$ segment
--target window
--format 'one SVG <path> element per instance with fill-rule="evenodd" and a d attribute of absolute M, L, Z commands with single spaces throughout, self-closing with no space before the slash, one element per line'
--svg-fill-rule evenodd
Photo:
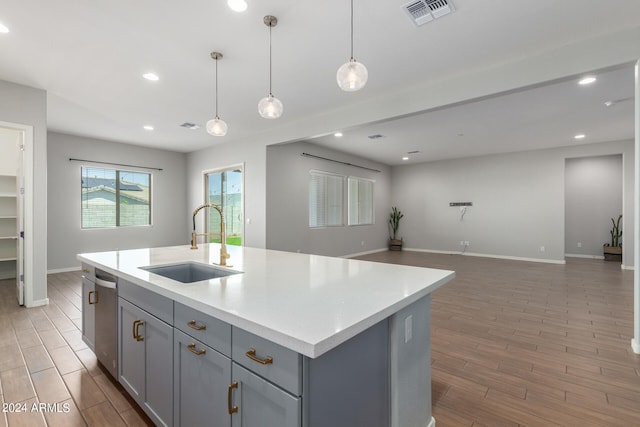
<path fill-rule="evenodd" d="M 354 177 L 348 177 L 348 225 L 362 225 L 374 223 L 373 212 L 373 187 L 374 181 L 366 179 Z"/>
<path fill-rule="evenodd" d="M 103 228 L 125 226 L 151 225 L 151 174 L 145 173 L 89 167 L 81 167 L 81 228 Z"/>
<path fill-rule="evenodd" d="M 242 175 L 242 166 L 236 166 L 226 169 L 205 173 L 205 203 L 212 203 L 220 207 L 224 213 L 225 221 L 226 244 L 240 246 L 242 245 L 243 224 L 242 187 L 243 180 Z M 207 232 L 215 234 L 210 237 L 210 242 L 217 243 L 221 243 L 220 230 L 220 216 L 217 210 L 213 209 L 207 209 L 208 213 Z"/>
<path fill-rule="evenodd" d="M 310 171 L 311 176 L 309 194 L 309 226 L 313 228 L 317 227 L 338 226 L 344 225 L 343 216 L 343 195 L 344 177 L 338 175 L 317 171 Z"/>

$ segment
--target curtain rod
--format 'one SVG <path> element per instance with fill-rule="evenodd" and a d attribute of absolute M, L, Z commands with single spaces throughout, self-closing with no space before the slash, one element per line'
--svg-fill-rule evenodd
<path fill-rule="evenodd" d="M 375 169 L 346 162 L 336 160 L 319 156 L 303 152 L 300 156 L 310 157 L 314 158 L 328 161 L 338 163 L 349 166 L 351 166 L 371 171 L 379 173 L 382 171 Z"/>
<path fill-rule="evenodd" d="M 164 170 L 161 168 L 142 166 L 124 164 L 107 162 L 90 160 L 83 159 L 69 158 L 69 161 L 87 162 L 100 164 L 104 164 L 118 166 L 131 167 L 143 169 L 146 169 L 162 171 Z"/>

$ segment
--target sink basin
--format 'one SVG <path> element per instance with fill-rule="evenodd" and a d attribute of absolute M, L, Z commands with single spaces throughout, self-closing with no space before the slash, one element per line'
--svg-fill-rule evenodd
<path fill-rule="evenodd" d="M 156 266 L 139 267 L 139 268 L 164 277 L 184 283 L 190 283 L 229 276 L 235 274 L 239 274 L 240 272 L 219 268 L 212 266 L 198 263 L 188 262 L 186 263 Z"/>

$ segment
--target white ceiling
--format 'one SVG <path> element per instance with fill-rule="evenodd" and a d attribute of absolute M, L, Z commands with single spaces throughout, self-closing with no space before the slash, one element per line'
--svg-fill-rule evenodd
<path fill-rule="evenodd" d="M 184 152 L 188 152 L 225 142 L 255 139 L 308 118 L 355 103 L 379 110 L 384 107 L 367 102 L 387 93 L 400 92 L 430 79 L 436 80 L 468 70 L 481 69 L 607 33 L 638 26 L 640 2 L 636 0 L 538 0 L 531 2 L 507 0 L 453 0 L 458 11 L 419 28 L 414 25 L 401 8 L 404 0 L 369 1 L 355 0 L 355 57 L 369 68 L 369 83 L 360 93 L 342 93 L 334 80 L 337 67 L 349 58 L 349 2 L 345 0 L 248 0 L 250 9 L 240 15 L 228 9 L 224 0 L 192 0 L 185 2 L 166 0 L 56 0 L 3 0 L 0 19 L 12 32 L 0 35 L 0 79 L 47 90 L 48 126 L 50 130 Z M 572 144 L 575 132 L 587 133 L 584 143 L 627 138 L 633 135 L 632 102 L 621 103 L 611 108 L 602 107 L 603 100 L 633 97 L 633 83 L 630 68 L 602 74 L 597 83 L 588 88 L 578 88 L 573 80 L 382 123 L 350 129 L 339 142 L 329 137 L 314 140 L 388 164 L 399 164 L 406 151 L 421 150 L 411 162 Z M 273 31 L 273 93 L 284 102 L 284 117 L 275 121 L 259 118 L 256 103 L 268 93 L 268 29 L 261 20 L 266 13 L 276 15 L 280 21 Z M 227 137 L 208 136 L 203 126 L 214 114 L 214 62 L 208 54 L 216 49 L 225 55 L 219 66 L 219 115 L 230 125 Z M 161 79 L 155 83 L 144 80 L 140 75 L 153 70 Z M 199 124 L 201 129 L 193 131 L 178 127 L 183 121 Z M 387 138 L 371 141 L 365 135 L 383 133 Z M 153 132 L 142 130 L 147 123 L 156 127 Z"/>

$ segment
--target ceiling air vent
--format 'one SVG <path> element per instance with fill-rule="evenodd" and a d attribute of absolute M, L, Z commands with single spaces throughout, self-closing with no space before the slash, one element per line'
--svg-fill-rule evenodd
<path fill-rule="evenodd" d="M 180 125 L 180 126 L 191 130 L 195 130 L 199 129 L 199 126 L 196 124 L 188 122 L 186 122 Z"/>
<path fill-rule="evenodd" d="M 374 135 L 369 135 L 368 138 L 373 140 L 376 139 L 384 138 L 385 136 L 381 134 L 372 134 Z"/>
<path fill-rule="evenodd" d="M 452 2 L 448 0 L 416 0 L 403 5 L 403 8 L 411 18 L 415 24 L 419 26 L 451 13 L 455 11 L 455 8 Z"/>

